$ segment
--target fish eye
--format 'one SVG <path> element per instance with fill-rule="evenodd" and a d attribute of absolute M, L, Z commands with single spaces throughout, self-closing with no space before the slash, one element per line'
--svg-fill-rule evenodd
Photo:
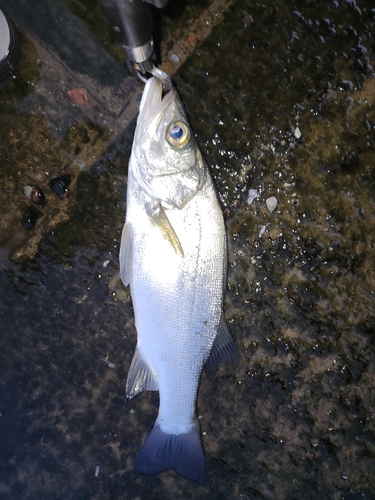
<path fill-rule="evenodd" d="M 167 131 L 166 138 L 170 145 L 176 147 L 180 148 L 184 146 L 189 142 L 190 136 L 190 132 L 188 126 L 184 123 L 179 121 L 170 126 Z"/>

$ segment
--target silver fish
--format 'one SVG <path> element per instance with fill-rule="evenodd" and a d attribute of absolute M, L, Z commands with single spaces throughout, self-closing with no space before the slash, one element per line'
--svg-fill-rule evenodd
<path fill-rule="evenodd" d="M 227 259 L 226 236 L 222 213 L 208 168 L 197 145 L 175 87 L 163 96 L 162 85 L 158 78 L 153 77 L 147 81 L 141 101 L 128 172 L 126 219 L 122 235 L 120 254 L 120 270 L 123 283 L 130 286 L 137 330 L 137 346 L 129 371 L 126 388 L 128 398 L 132 398 L 144 390 L 158 390 L 160 396 L 159 413 L 154 426 L 135 460 L 134 469 L 135 474 L 153 475 L 171 468 L 190 481 L 205 484 L 205 464 L 196 415 L 196 398 L 202 368 L 214 369 L 223 362 L 230 362 L 236 357 L 236 348 L 227 328 L 222 311 Z"/>

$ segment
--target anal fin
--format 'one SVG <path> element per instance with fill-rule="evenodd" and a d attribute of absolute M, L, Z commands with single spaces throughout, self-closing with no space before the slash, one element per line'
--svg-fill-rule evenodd
<path fill-rule="evenodd" d="M 126 394 L 128 399 L 132 399 L 134 397 L 138 394 L 145 390 L 158 391 L 158 383 L 155 375 L 143 359 L 139 351 L 137 346 L 130 366 L 126 384 Z"/>
<path fill-rule="evenodd" d="M 227 363 L 229 364 L 235 361 L 237 356 L 238 352 L 237 348 L 231 336 L 223 314 L 222 313 L 219 327 L 218 332 L 215 339 L 209 356 L 204 366 L 204 371 L 212 371 L 214 370 L 223 364 Z"/>

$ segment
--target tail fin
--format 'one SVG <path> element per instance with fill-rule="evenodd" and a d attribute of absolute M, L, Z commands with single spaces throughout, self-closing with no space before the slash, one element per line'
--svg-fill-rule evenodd
<path fill-rule="evenodd" d="M 205 474 L 205 464 L 204 455 L 200 439 L 198 425 L 195 425 L 189 432 L 176 435 L 163 432 L 157 422 L 136 457 L 134 468 L 134 473 L 142 475 L 153 475 L 167 470 L 172 469 L 184 478 L 205 486 L 206 479 Z"/>

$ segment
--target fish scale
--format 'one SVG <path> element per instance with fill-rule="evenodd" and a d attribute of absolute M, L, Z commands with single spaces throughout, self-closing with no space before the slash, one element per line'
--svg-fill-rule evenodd
<path fill-rule="evenodd" d="M 163 97 L 160 81 L 152 77 L 146 84 L 141 103 L 129 166 L 126 215 L 120 250 L 120 270 L 125 285 L 130 284 L 137 332 L 137 346 L 127 379 L 127 394 L 130 399 L 144 390 L 158 390 L 160 398 L 158 416 L 153 428 L 135 460 L 134 473 L 155 474 L 171 468 L 187 479 L 203 484 L 205 480 L 204 459 L 196 416 L 196 397 L 202 369 L 208 358 L 211 368 L 234 357 L 236 349 L 225 324 L 222 311 L 226 269 L 226 237 L 223 216 L 209 172 L 191 132 L 180 100 L 174 87 Z M 182 147 L 173 137 L 173 147 L 168 142 L 168 132 L 171 127 L 181 128 Z"/>

